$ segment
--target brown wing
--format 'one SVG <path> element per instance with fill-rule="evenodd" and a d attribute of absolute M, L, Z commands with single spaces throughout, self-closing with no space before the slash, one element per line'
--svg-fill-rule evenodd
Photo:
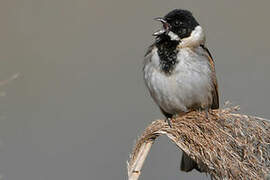
<path fill-rule="evenodd" d="M 207 55 L 212 71 L 212 79 L 214 87 L 213 91 L 212 92 L 213 101 L 211 107 L 211 109 L 218 109 L 219 107 L 219 100 L 218 87 L 216 75 L 215 69 L 215 65 L 211 54 L 207 47 L 206 47 L 203 45 L 200 46 L 206 51 Z"/>

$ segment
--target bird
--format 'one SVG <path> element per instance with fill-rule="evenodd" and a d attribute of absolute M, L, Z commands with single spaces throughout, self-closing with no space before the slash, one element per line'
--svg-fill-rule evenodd
<path fill-rule="evenodd" d="M 219 109 L 219 100 L 218 87 L 214 61 L 212 56 L 205 44 L 206 39 L 204 30 L 197 21 L 193 15 L 189 10 L 179 9 L 174 9 L 163 17 L 154 18 L 158 21 L 162 23 L 162 27 L 152 35 L 155 37 L 154 43 L 148 48 L 144 57 L 143 68 L 144 80 L 152 98 L 166 118 L 169 126 L 172 127 L 170 120 L 176 116 L 181 116 L 191 111 L 197 110 L 206 112 L 206 118 L 209 109 Z M 202 172 L 202 168 L 198 167 L 197 163 L 186 154 L 183 152 L 180 170 L 188 172 L 194 169 Z"/>

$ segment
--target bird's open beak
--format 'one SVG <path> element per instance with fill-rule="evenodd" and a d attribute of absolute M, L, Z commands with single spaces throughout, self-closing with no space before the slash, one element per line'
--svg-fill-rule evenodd
<path fill-rule="evenodd" d="M 153 19 L 160 22 L 163 24 L 163 29 L 161 29 L 157 31 L 154 33 L 153 32 L 153 36 L 158 36 L 169 32 L 170 26 L 168 22 L 163 18 L 162 17 L 158 17 L 158 18 Z"/>

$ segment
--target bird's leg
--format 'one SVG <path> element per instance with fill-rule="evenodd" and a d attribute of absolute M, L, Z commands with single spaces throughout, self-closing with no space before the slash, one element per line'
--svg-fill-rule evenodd
<path fill-rule="evenodd" d="M 201 113 L 204 112 L 205 114 L 205 118 L 208 119 L 208 115 L 209 109 L 208 107 L 204 108 L 200 108 L 197 110 Z"/>
<path fill-rule="evenodd" d="M 209 107 L 205 108 L 205 118 L 208 119 L 209 115 L 208 117 L 209 108 L 207 108 Z"/>
<path fill-rule="evenodd" d="M 199 107 L 198 110 L 199 113 L 202 113 L 203 112 L 203 108 Z"/>
<path fill-rule="evenodd" d="M 165 118 L 167 119 L 165 120 L 168 124 L 171 129 L 172 127 L 171 122 L 171 118 L 167 117 L 169 118 Z"/>
<path fill-rule="evenodd" d="M 166 112 L 161 108 L 160 109 L 161 111 L 164 115 L 166 117 L 165 122 L 167 122 L 170 128 L 172 128 L 171 121 L 172 117 L 173 119 L 173 114 L 170 114 Z"/>

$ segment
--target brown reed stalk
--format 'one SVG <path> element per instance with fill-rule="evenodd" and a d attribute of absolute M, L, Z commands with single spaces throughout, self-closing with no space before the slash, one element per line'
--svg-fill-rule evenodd
<path fill-rule="evenodd" d="M 207 119 L 204 112 L 191 112 L 185 115 L 172 120 L 172 128 L 163 120 L 156 120 L 146 128 L 144 132 L 138 140 L 131 154 L 128 164 L 128 174 L 129 180 L 136 180 L 139 178 L 143 164 L 152 145 L 158 136 L 165 135 L 182 150 L 194 160 L 197 162 L 200 168 L 208 173 L 214 179 L 270 179 L 270 121 L 262 118 L 238 114 L 232 113 L 238 107 L 230 108 L 210 111 Z"/>

